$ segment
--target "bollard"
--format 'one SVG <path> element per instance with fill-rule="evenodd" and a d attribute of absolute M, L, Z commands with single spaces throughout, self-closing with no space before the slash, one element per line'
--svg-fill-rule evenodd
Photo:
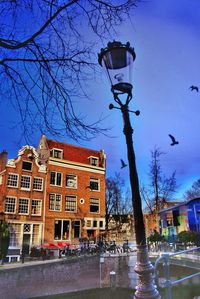
<path fill-rule="evenodd" d="M 112 271 L 110 273 L 110 288 L 113 289 L 116 287 L 116 272 Z"/>
<path fill-rule="evenodd" d="M 100 269 L 99 267 L 100 271 L 100 288 L 102 288 L 102 265 L 104 262 L 104 257 L 100 257 Z"/>

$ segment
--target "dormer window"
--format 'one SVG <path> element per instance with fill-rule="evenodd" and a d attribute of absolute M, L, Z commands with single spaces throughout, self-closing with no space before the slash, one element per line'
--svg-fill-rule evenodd
<path fill-rule="evenodd" d="M 95 166 L 99 166 L 99 159 L 96 157 L 91 156 L 89 157 L 90 165 Z"/>
<path fill-rule="evenodd" d="M 59 149 L 52 149 L 50 152 L 50 156 L 54 158 L 61 159 L 63 158 L 63 151 Z"/>

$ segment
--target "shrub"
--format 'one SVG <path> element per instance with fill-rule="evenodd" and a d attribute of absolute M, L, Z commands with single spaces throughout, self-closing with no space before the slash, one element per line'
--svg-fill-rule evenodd
<path fill-rule="evenodd" d="M 3 263 L 3 259 L 6 257 L 8 250 L 10 238 L 10 236 L 8 224 L 6 221 L 1 221 L 0 226 L 0 261 L 1 259 Z"/>
<path fill-rule="evenodd" d="M 159 242 L 164 240 L 164 237 L 161 235 L 156 231 L 154 231 L 147 239 L 147 241 L 152 243 Z"/>
<path fill-rule="evenodd" d="M 38 249 L 38 248 L 33 246 L 31 249 L 30 256 L 33 257 L 38 257 L 43 256 L 43 251 L 46 251 L 42 249 Z"/>
<path fill-rule="evenodd" d="M 192 243 L 196 245 L 199 245 L 200 243 L 200 237 L 199 233 L 192 231 L 184 231 L 180 232 L 177 236 L 177 240 L 182 243 Z"/>

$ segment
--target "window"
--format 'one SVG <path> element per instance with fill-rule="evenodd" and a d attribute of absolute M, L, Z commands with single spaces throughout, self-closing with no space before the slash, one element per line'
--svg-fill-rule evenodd
<path fill-rule="evenodd" d="M 96 229 L 97 225 L 97 220 L 93 220 L 93 227 L 95 227 Z"/>
<path fill-rule="evenodd" d="M 41 212 L 42 204 L 41 200 L 37 200 L 33 199 L 32 202 L 31 210 L 31 214 L 37 216 L 41 216 Z"/>
<path fill-rule="evenodd" d="M 60 194 L 56 194 L 53 193 L 49 194 L 49 210 L 56 211 L 61 211 L 61 196 Z"/>
<path fill-rule="evenodd" d="M 22 169 L 27 171 L 31 171 L 32 169 L 32 163 L 27 161 L 23 161 L 22 164 Z"/>
<path fill-rule="evenodd" d="M 18 174 L 15 174 L 9 173 L 8 176 L 7 186 L 12 187 L 18 187 Z"/>
<path fill-rule="evenodd" d="M 65 203 L 65 211 L 70 212 L 76 212 L 77 208 L 77 201 L 76 196 L 66 196 Z"/>
<path fill-rule="evenodd" d="M 31 177 L 30 176 L 26 176 L 22 175 L 21 178 L 21 189 L 23 189 L 30 190 L 31 182 Z"/>
<path fill-rule="evenodd" d="M 21 224 L 15 224 L 11 223 L 13 224 L 9 224 L 10 237 L 10 241 L 9 246 L 12 247 L 20 247 L 21 245 Z"/>
<path fill-rule="evenodd" d="M 62 174 L 58 172 L 51 172 L 50 177 L 50 184 L 52 185 L 61 186 L 62 176 Z"/>
<path fill-rule="evenodd" d="M 78 220 L 79 221 L 75 221 L 73 222 L 74 234 L 74 238 L 80 238 L 80 221 Z"/>
<path fill-rule="evenodd" d="M 40 191 L 44 190 L 43 189 L 43 178 L 35 177 L 34 176 L 33 183 L 33 190 Z"/>
<path fill-rule="evenodd" d="M 52 149 L 50 152 L 50 156 L 54 158 L 62 159 L 63 153 L 63 151 L 58 149 Z"/>
<path fill-rule="evenodd" d="M 89 157 L 90 163 L 90 165 L 95 166 L 99 166 L 99 159 L 96 157 L 91 157 L 93 156 Z"/>
<path fill-rule="evenodd" d="M 91 227 L 92 223 L 91 220 L 87 220 L 86 223 L 86 227 Z"/>
<path fill-rule="evenodd" d="M 32 237 L 32 244 L 33 246 L 37 246 L 40 245 L 40 225 L 36 224 L 33 224 Z"/>
<path fill-rule="evenodd" d="M 102 228 L 104 227 L 104 223 L 101 219 L 99 222 L 99 227 Z"/>
<path fill-rule="evenodd" d="M 94 178 L 90 178 L 90 189 L 93 191 L 99 191 L 99 179 Z"/>
<path fill-rule="evenodd" d="M 77 188 L 77 176 L 72 174 L 68 174 L 67 176 L 66 174 L 66 187 L 73 188 Z"/>
<path fill-rule="evenodd" d="M 93 213 L 99 213 L 99 199 L 94 198 L 90 198 L 90 212 Z"/>
<path fill-rule="evenodd" d="M 18 210 L 19 214 L 28 214 L 29 210 L 29 199 L 21 198 L 19 200 L 19 205 Z"/>
<path fill-rule="evenodd" d="M 7 197 L 5 200 L 5 213 L 15 213 L 16 209 L 16 198 L 12 197 Z"/>
<path fill-rule="evenodd" d="M 24 222 L 23 231 L 25 233 L 30 233 L 31 231 L 31 224 L 25 223 Z"/>
<path fill-rule="evenodd" d="M 69 234 L 70 224 L 69 220 L 55 220 L 54 229 L 54 239 L 57 240 L 69 240 Z"/>

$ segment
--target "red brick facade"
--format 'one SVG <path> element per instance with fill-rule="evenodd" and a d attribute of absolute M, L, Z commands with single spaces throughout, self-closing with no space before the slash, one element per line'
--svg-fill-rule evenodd
<path fill-rule="evenodd" d="M 1 153 L 0 158 L 0 165 L 2 165 L 0 175 L 0 204 L 1 220 L 6 220 L 10 226 L 10 252 L 18 250 L 18 254 L 22 247 L 27 251 L 33 246 L 41 245 L 43 232 L 44 214 L 43 215 L 44 207 L 44 194 L 46 174 L 46 166 L 38 164 L 38 155 L 35 149 L 31 146 L 24 146 L 18 153 L 18 157 L 15 159 L 7 160 L 5 152 Z"/>
<path fill-rule="evenodd" d="M 0 154 L 0 204 L 1 219 L 7 220 L 11 225 L 11 247 L 21 247 L 23 243 L 28 247 L 40 245 L 49 242 L 60 242 L 67 241 L 71 243 L 77 243 L 81 237 L 96 237 L 104 231 L 105 227 L 105 170 L 106 158 L 103 151 L 97 151 L 46 139 L 47 138 L 43 135 L 39 143 L 37 151 L 32 146 L 25 146 L 19 152 L 17 159 L 6 162 L 6 153 L 5 151 Z"/>
<path fill-rule="evenodd" d="M 49 153 L 46 192 L 46 207 L 45 218 L 44 241 L 54 240 L 63 241 L 67 240 L 74 243 L 79 242 L 79 238 L 88 237 L 96 238 L 105 228 L 105 155 L 103 151 L 96 151 L 76 146 L 66 144 L 45 139 L 43 135 L 38 148 L 38 152 L 40 156 L 40 147 L 43 148 L 42 155 L 45 151 L 45 143 L 48 147 Z"/>

